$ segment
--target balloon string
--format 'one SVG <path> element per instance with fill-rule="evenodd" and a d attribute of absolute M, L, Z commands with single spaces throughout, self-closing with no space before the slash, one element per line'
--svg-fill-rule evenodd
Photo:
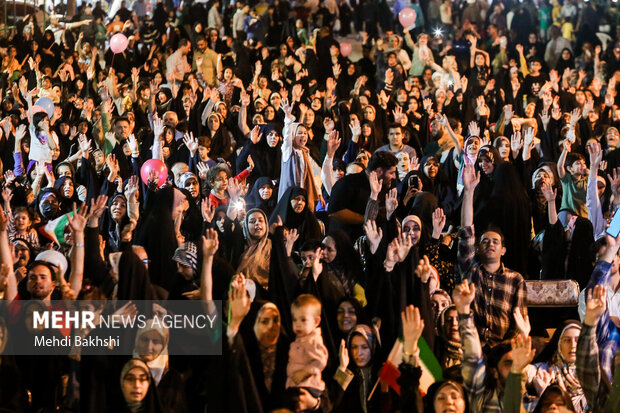
<path fill-rule="evenodd" d="M 113 53 L 113 59 L 112 59 L 110 67 L 113 68 L 113 64 L 116 53 Z"/>

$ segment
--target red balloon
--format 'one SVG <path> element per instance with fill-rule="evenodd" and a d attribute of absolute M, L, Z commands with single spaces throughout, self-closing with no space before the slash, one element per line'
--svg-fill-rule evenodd
<path fill-rule="evenodd" d="M 404 28 L 413 28 L 416 20 L 416 11 L 411 8 L 403 8 L 399 13 L 398 17 L 400 22 Z"/>
<path fill-rule="evenodd" d="M 352 47 L 350 43 L 348 42 L 344 42 L 340 44 L 340 51 L 343 57 L 348 57 L 352 50 Z"/>
<path fill-rule="evenodd" d="M 161 187 L 167 180 L 168 174 L 168 169 L 164 162 L 158 159 L 150 159 L 142 165 L 140 173 L 142 181 L 147 185 L 149 181 L 149 176 L 152 171 L 156 171 L 158 178 L 157 187 Z"/>

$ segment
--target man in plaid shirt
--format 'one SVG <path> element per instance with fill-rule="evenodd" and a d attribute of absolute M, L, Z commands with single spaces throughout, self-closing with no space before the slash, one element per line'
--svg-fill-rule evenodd
<path fill-rule="evenodd" d="M 467 278 L 476 288 L 476 295 L 473 306 L 474 322 L 478 330 L 481 341 L 490 347 L 514 336 L 516 324 L 512 321 L 516 309 L 525 314 L 524 308 L 526 292 L 524 280 L 520 274 L 504 267 L 500 259 L 506 253 L 503 236 L 499 230 L 490 229 L 483 233 L 477 249 L 475 243 L 475 236 L 473 224 L 473 201 L 474 191 L 480 180 L 480 175 L 476 174 L 473 165 L 465 165 L 463 172 L 463 182 L 464 186 L 457 260 L 458 283 Z M 474 260 L 477 251 L 479 260 Z"/>

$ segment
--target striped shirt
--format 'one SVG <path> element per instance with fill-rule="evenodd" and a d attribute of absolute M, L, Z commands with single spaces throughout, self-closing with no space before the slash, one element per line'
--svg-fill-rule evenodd
<path fill-rule="evenodd" d="M 514 336 L 516 329 L 513 319 L 513 313 L 516 308 L 524 309 L 526 294 L 525 282 L 520 274 L 506 268 L 502 264 L 495 273 L 488 273 L 480 263 L 475 260 L 476 246 L 473 226 L 460 227 L 458 235 L 459 239 L 457 261 L 457 269 L 460 280 L 467 279 L 476 286 L 476 295 L 473 305 L 474 320 L 482 341 L 491 347 Z"/>

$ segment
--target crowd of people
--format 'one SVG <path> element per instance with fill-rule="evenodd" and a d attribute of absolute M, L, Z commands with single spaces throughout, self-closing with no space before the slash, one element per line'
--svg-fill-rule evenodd
<path fill-rule="evenodd" d="M 136 333 L 133 355 L 71 353 L 63 356 L 20 356 L 11 337 L 16 320 L 0 319 L 0 410 L 18 412 L 265 412 L 272 411 L 375 412 L 620 412 L 620 236 L 607 229 L 620 202 L 620 9 L 617 2 L 602 0 L 398 0 L 391 6 L 384 0 L 158 2 L 153 5 L 137 0 L 110 10 L 102 3 L 65 6 L 63 19 L 42 9 L 19 20 L 0 39 L 0 164 L 2 187 L 0 214 L 0 294 L 8 305 L 23 300 L 46 307 L 54 300 L 97 300 L 108 303 L 98 310 L 136 317 L 136 305 L 114 306 L 117 300 L 222 300 L 222 356 L 179 355 L 169 351 L 175 338 L 166 328 L 148 324 Z M 528 280 L 573 280 L 580 288 L 579 302 L 558 312 L 528 310 Z M 415 24 L 403 28 L 398 14 L 408 6 L 416 12 Z M 128 46 L 118 53 L 109 48 L 111 37 L 121 33 Z"/>

